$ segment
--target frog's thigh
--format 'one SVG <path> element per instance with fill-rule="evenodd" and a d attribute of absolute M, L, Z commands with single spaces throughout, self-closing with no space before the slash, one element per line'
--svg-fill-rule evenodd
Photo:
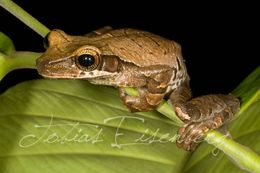
<path fill-rule="evenodd" d="M 165 95 L 166 90 L 168 82 L 169 82 L 170 76 L 168 72 L 165 73 L 157 74 L 147 79 L 147 83 L 146 86 L 136 88 L 139 94 L 139 96 L 131 96 L 126 94 L 123 88 L 119 88 L 120 96 L 125 104 L 132 112 L 143 111 L 147 111 L 155 109 L 161 102 Z"/>
<path fill-rule="evenodd" d="M 146 100 L 147 103 L 155 108 L 156 107 L 159 105 L 164 97 L 165 96 L 169 81 L 171 77 L 171 73 L 167 71 L 168 72 L 161 73 L 154 76 L 148 80 L 147 87 L 147 92 L 145 96 Z"/>

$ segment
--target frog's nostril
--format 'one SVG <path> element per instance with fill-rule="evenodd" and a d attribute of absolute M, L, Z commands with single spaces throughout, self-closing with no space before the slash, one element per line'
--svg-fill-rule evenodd
<path fill-rule="evenodd" d="M 36 61 L 36 68 L 39 74 L 41 74 L 45 73 L 45 72 L 48 67 L 45 67 L 48 65 L 48 61 L 41 59 L 43 58 L 38 58 Z"/>
<path fill-rule="evenodd" d="M 38 70 L 38 66 L 40 65 L 40 60 L 39 57 L 36 61 L 36 67 Z"/>
<path fill-rule="evenodd" d="M 38 58 L 36 61 L 36 65 L 37 69 L 38 67 L 43 65 L 44 63 L 45 65 L 44 60 L 41 59 L 43 58 Z"/>
<path fill-rule="evenodd" d="M 43 69 L 43 65 L 42 60 L 38 59 L 36 61 L 36 68 L 38 72 L 42 70 L 40 69 Z"/>

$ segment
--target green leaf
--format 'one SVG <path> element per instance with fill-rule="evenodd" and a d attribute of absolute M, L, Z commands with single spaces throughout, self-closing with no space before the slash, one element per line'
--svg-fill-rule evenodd
<path fill-rule="evenodd" d="M 0 32 L 0 51 L 2 54 L 9 55 L 13 52 L 15 48 L 14 47 L 12 40 L 2 32 Z"/>
<path fill-rule="evenodd" d="M 259 67 L 250 75 L 235 89 L 234 94 L 240 98 L 241 102 L 241 109 L 239 114 L 235 120 L 230 124 L 229 130 L 232 136 L 233 140 L 245 146 L 259 154 L 260 154 L 260 117 L 259 118 L 260 112 L 260 67 Z M 185 166 L 185 173 L 202 172 L 209 172 L 213 173 L 226 172 L 228 173 L 233 172 L 238 173 L 243 172 L 247 172 L 242 166 L 238 167 L 234 162 L 234 160 L 229 159 L 222 153 L 211 146 L 204 143 L 194 152 Z M 257 171 L 260 172 L 260 170 Z"/>
<path fill-rule="evenodd" d="M 20 84 L 15 87 L 10 89 L 0 96 L 0 164 L 0 172 L 38 172 L 39 169 L 43 172 L 114 172 L 163 172 L 165 173 L 174 171 L 179 173 L 189 154 L 180 149 L 176 148 L 174 141 L 177 127 L 173 125 L 172 121 L 162 116 L 156 112 L 134 114 L 129 112 L 121 102 L 115 89 L 107 87 L 92 85 L 85 81 L 61 80 L 38 80 Z M 52 125 L 48 129 L 48 124 Z"/>
<path fill-rule="evenodd" d="M 147 113 L 130 113 L 119 99 L 117 91 L 113 88 L 88 84 L 88 81 L 60 80 L 37 80 L 22 83 L 10 89 L 0 96 L 0 172 L 29 172 L 74 172 L 100 172 L 104 173 L 125 172 L 164 172 L 244 172 L 228 160 L 224 153 L 212 154 L 214 148 L 207 144 L 203 144 L 191 155 L 175 146 L 175 140 L 177 128 L 172 121 L 155 111 Z M 230 125 L 231 133 L 235 140 L 259 153 L 260 142 L 259 137 L 259 106 L 259 91 L 260 67 L 235 90 L 235 94 L 241 98 L 242 102 L 241 112 L 236 120 Z"/>

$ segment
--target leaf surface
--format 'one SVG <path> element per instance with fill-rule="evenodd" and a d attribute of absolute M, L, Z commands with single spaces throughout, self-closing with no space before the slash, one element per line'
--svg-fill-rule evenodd
<path fill-rule="evenodd" d="M 92 85 L 85 81 L 61 80 L 37 80 L 28 82 L 22 83 L 10 89 L 0 96 L 0 172 L 36 172 L 40 169 L 43 172 L 105 172 L 109 173 L 122 172 L 179 172 L 182 168 L 184 161 L 187 157 L 188 153 L 181 150 L 176 147 L 174 141 L 177 129 L 170 120 L 155 112 L 143 113 L 130 113 L 125 107 L 119 99 L 117 91 L 110 87 Z"/>

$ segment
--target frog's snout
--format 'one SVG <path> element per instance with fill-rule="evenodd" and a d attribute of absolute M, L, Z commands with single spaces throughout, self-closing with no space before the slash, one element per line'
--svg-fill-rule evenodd
<path fill-rule="evenodd" d="M 39 74 L 42 75 L 46 74 L 46 62 L 47 64 L 46 60 L 43 60 L 40 56 L 36 61 L 36 68 Z"/>

